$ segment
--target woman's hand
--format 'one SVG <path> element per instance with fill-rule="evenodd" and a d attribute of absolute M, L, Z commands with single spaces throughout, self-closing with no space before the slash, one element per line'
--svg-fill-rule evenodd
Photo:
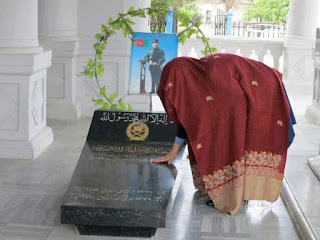
<path fill-rule="evenodd" d="M 151 161 L 154 163 L 155 163 L 167 162 L 169 166 L 172 162 L 176 159 L 178 152 L 180 148 L 180 145 L 178 144 L 174 144 L 171 151 L 165 156 L 157 158 Z"/>

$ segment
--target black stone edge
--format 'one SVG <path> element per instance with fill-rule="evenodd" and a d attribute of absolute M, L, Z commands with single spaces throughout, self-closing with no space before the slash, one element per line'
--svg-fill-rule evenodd
<path fill-rule="evenodd" d="M 128 237 L 152 238 L 155 235 L 157 228 L 153 228 L 143 227 L 139 228 L 135 227 L 129 227 L 107 226 L 97 226 L 79 225 L 75 225 L 75 228 L 79 235 L 86 235 L 107 236 Z"/>
<path fill-rule="evenodd" d="M 124 110 L 126 111 L 117 110 L 107 109 L 109 110 L 101 109 L 97 109 L 94 111 L 103 112 L 120 112 L 135 113 L 144 113 L 159 114 L 166 114 L 166 112 L 162 111 L 151 111 L 135 110 Z"/>
<path fill-rule="evenodd" d="M 69 206 L 61 205 L 61 223 L 64 224 L 87 225 L 90 226 L 108 226 L 131 227 L 140 227 L 161 228 L 165 228 L 166 213 L 166 209 L 151 210 L 133 209 L 114 209 L 89 207 Z M 134 219 L 134 222 L 126 222 L 126 219 Z"/>
<path fill-rule="evenodd" d="M 131 146 L 137 145 L 152 146 L 164 146 L 169 147 L 173 145 L 174 141 L 174 138 L 171 142 L 153 141 L 125 141 L 115 140 L 115 141 L 96 139 L 87 139 L 86 142 L 92 144 L 108 145 L 108 144 L 112 145 Z"/>
<path fill-rule="evenodd" d="M 297 232 L 298 233 L 300 238 L 303 239 L 313 240 L 317 240 L 316 234 L 315 233 L 307 218 L 303 212 L 303 211 L 286 177 L 287 176 L 284 176 L 282 186 L 281 196 L 287 209 L 292 220 L 295 224 Z"/>
<path fill-rule="evenodd" d="M 61 205 L 61 213 L 60 215 L 62 224 L 67 224 L 90 225 L 101 225 L 101 223 L 93 224 L 91 219 L 89 222 L 85 216 L 88 215 L 82 211 L 85 211 L 91 209 L 100 209 L 110 211 L 114 210 L 119 212 L 120 213 L 124 211 L 127 211 L 127 209 L 113 209 L 101 208 L 96 208 L 92 206 L 87 207 L 81 206 L 71 206 L 65 205 L 65 199 L 71 185 L 71 181 L 75 172 L 76 171 L 74 171 L 69 184 Z M 166 216 L 166 211 L 168 206 L 169 200 L 168 198 L 166 205 L 165 203 L 166 208 L 164 209 L 158 209 L 150 211 L 150 210 L 145 213 L 146 219 L 150 216 L 152 212 L 155 212 L 155 216 L 161 217 L 161 221 L 157 224 L 147 225 L 145 223 L 141 224 L 141 227 L 161 228 L 165 228 Z M 69 219 L 71 218 L 65 216 L 65 210 L 74 211 L 78 213 L 79 215 L 79 209 L 82 209 L 80 216 L 84 217 L 84 221 L 75 221 L 73 218 Z M 170 167 L 176 166 L 175 167 L 177 171 L 177 167 L 176 164 L 178 164 L 179 165 L 182 159 L 183 153 L 185 148 L 181 148 L 179 151 L 178 157 L 176 158 L 180 159 L 174 164 Z M 84 152 L 85 150 L 83 146 L 79 159 L 80 160 L 83 154 L 83 150 Z M 106 224 L 108 225 L 103 225 L 106 226 L 117 226 L 113 224 Z M 174 178 L 174 183 L 176 180 L 177 174 L 176 172 Z M 95 141 L 86 141 L 86 145 L 87 143 L 88 142 L 97 142 Z M 172 188 L 169 194 L 170 196 L 172 193 Z M 138 211 L 143 212 L 143 210 L 138 209 Z M 154 143 L 153 143 L 149 145 L 154 145 Z M 121 225 L 118 226 L 123 226 L 122 222 Z M 131 210 L 133 212 L 134 212 L 132 208 Z M 75 169 L 76 170 L 78 163 Z M 127 227 L 131 227 L 133 226 L 129 226 Z M 167 144 L 170 145 L 172 144 Z"/>

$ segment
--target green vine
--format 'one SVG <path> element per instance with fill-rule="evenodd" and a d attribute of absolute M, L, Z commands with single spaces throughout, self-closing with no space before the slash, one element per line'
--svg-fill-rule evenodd
<path fill-rule="evenodd" d="M 107 96 L 106 90 L 106 86 L 100 86 L 99 79 L 104 73 L 104 66 L 102 62 L 103 58 L 103 54 L 110 37 L 115 34 L 117 30 L 122 30 L 123 36 L 131 39 L 134 33 L 132 27 L 135 23 L 129 19 L 135 17 L 145 18 L 148 16 L 152 16 L 167 13 L 167 9 L 157 9 L 152 7 L 135 9 L 132 6 L 127 13 L 119 13 L 117 19 L 109 18 L 107 24 L 102 24 L 100 32 L 95 35 L 96 42 L 92 45 L 95 51 L 95 55 L 93 59 L 89 59 L 87 64 L 79 75 L 84 75 L 89 78 L 94 78 L 99 88 L 99 94 L 98 98 L 91 98 L 95 105 L 100 106 L 104 109 L 132 110 L 132 105 L 124 103 L 122 99 L 118 99 L 118 103 L 114 103 L 114 101 L 117 97 L 117 93 L 113 93 Z M 216 52 L 216 48 L 210 46 L 209 41 L 200 29 L 202 22 L 198 19 L 190 19 L 189 15 L 176 11 L 176 18 L 182 28 L 186 28 L 178 34 L 178 42 L 184 44 L 194 33 L 204 43 L 205 47 L 202 53 L 205 56 Z"/>

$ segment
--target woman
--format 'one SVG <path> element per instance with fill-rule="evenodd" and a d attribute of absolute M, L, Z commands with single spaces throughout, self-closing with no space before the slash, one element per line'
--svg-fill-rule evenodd
<path fill-rule="evenodd" d="M 215 208 L 233 215 L 241 209 L 243 200 L 264 200 L 273 202 L 279 197 L 286 159 L 288 140 L 288 129 L 291 125 L 289 118 L 290 114 L 290 108 L 282 82 L 280 73 L 259 62 L 230 54 L 215 54 L 198 60 L 191 58 L 183 57 L 174 59 L 166 65 L 162 72 L 158 94 L 170 119 L 177 125 L 182 133 L 184 128 L 188 139 L 189 156 L 195 185 L 199 190 L 207 193 L 214 203 Z M 166 162 L 170 164 L 175 158 L 181 142 L 176 141 L 171 151 L 168 155 L 154 160 L 155 163 Z"/>

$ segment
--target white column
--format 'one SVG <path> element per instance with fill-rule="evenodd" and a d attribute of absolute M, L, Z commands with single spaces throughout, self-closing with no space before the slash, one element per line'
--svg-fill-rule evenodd
<path fill-rule="evenodd" d="M 47 94 L 48 98 L 47 107 L 47 114 L 48 118 L 65 119 L 77 119 L 80 115 L 80 104 L 77 103 L 76 97 L 77 93 L 76 84 L 76 58 L 78 53 L 79 41 L 77 34 L 77 0 L 39 0 L 39 31 L 40 45 L 44 47 L 44 49 L 52 50 L 53 59 L 52 60 L 52 66 L 48 71 L 48 81 Z"/>
<path fill-rule="evenodd" d="M 306 115 L 311 122 L 320 125 L 320 56 L 316 56 L 315 59 L 315 72 L 313 88 L 313 96 L 312 105 L 308 106 L 306 111 Z"/>
<path fill-rule="evenodd" d="M 312 105 L 307 107 L 306 116 L 314 123 L 320 125 L 320 54 L 319 50 L 320 42 L 320 15 L 319 17 L 318 13 L 320 11 L 320 4 L 318 1 L 316 6 L 315 4 L 314 7 L 314 11 L 318 14 L 314 14 L 319 18 L 315 19 L 317 31 L 314 31 L 314 34 L 316 34 L 316 45 L 317 45 L 314 58 L 314 65 L 311 67 L 314 67 L 315 72 L 313 80 Z"/>
<path fill-rule="evenodd" d="M 2 0 L 0 4 L 0 107 L 0 158 L 20 158 L 24 159 L 37 157 L 45 148 L 51 144 L 53 140 L 52 129 L 46 126 L 46 79 L 47 69 L 51 64 L 51 51 L 44 51 L 38 44 L 38 0 Z"/>
<path fill-rule="evenodd" d="M 77 59 L 77 72 L 82 71 L 84 65 L 87 63 L 88 59 L 94 57 L 94 51 L 92 45 L 95 42 L 94 35 L 99 32 L 102 24 L 107 24 L 109 17 L 116 19 L 118 14 L 126 12 L 131 6 L 135 8 L 142 8 L 150 6 L 150 0 L 99 0 L 78 0 L 78 31 L 80 42 L 79 54 Z M 108 40 L 108 44 L 103 57 L 103 62 L 105 66 L 105 73 L 100 79 L 100 83 L 107 86 L 107 94 L 117 92 L 119 97 L 132 104 L 135 110 L 148 110 L 150 97 L 144 96 L 135 96 L 125 97 L 128 90 L 129 70 L 131 43 L 129 38 L 123 38 L 121 30 Z M 78 86 L 78 90 L 81 106 L 81 116 L 92 116 L 93 111 L 98 108 L 92 102 L 92 97 L 97 97 L 98 89 L 95 81 L 82 76 L 77 78 Z M 148 19 L 142 19 L 136 18 L 135 21 L 134 31 L 149 32 L 150 28 L 148 24 Z"/>
<path fill-rule="evenodd" d="M 314 73 L 313 51 L 315 44 L 315 37 L 317 20 L 318 10 L 318 0 L 290 0 L 289 9 L 289 21 L 287 35 L 284 40 L 285 54 L 285 62 L 284 79 L 287 86 L 298 85 L 300 89 L 305 87 L 306 91 L 311 91 Z"/>

